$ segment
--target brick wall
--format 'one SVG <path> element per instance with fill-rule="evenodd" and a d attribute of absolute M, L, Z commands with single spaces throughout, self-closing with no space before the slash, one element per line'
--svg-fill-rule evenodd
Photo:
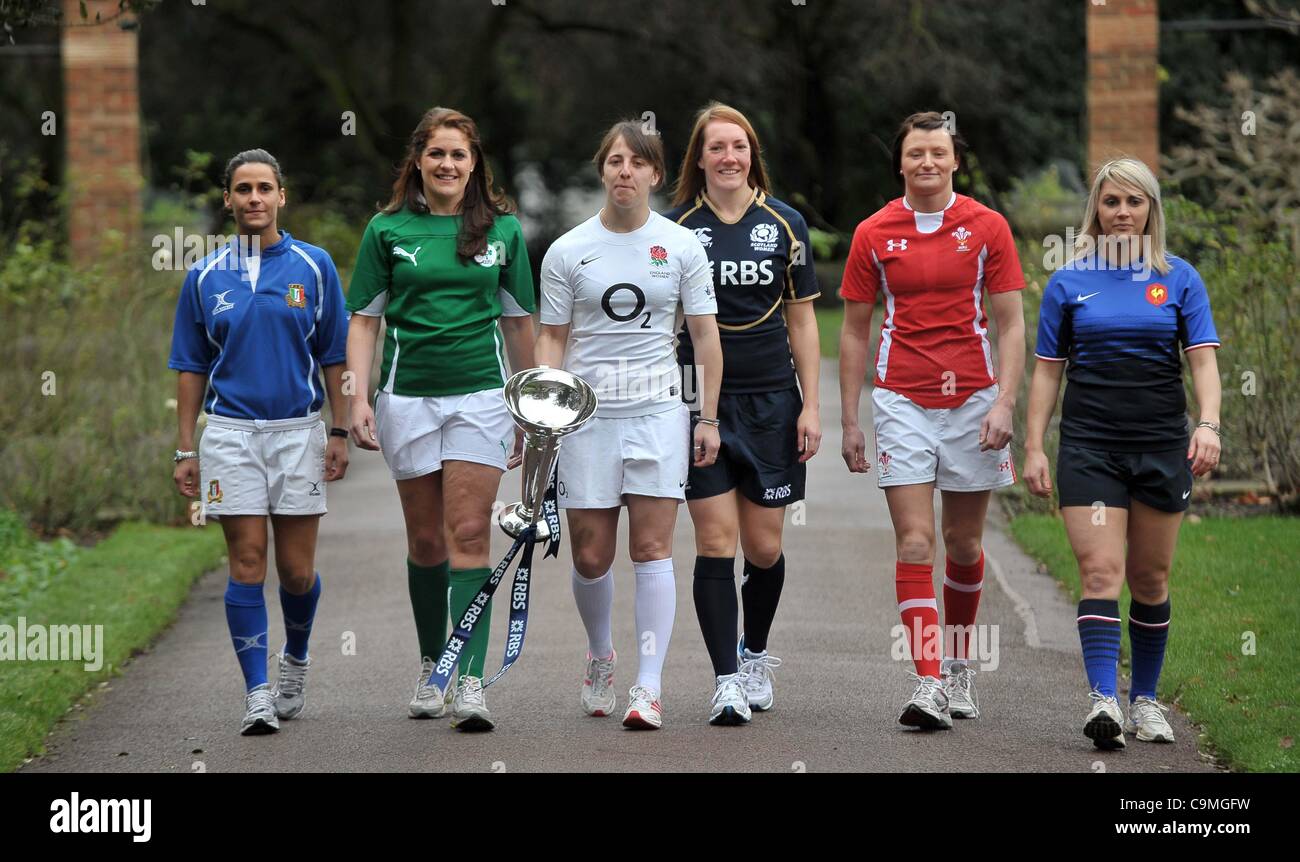
<path fill-rule="evenodd" d="M 140 119 L 138 92 L 138 48 L 136 30 L 123 30 L 119 25 L 117 0 L 84 0 L 89 19 L 82 21 L 78 0 L 63 0 L 64 19 L 61 46 L 65 101 L 58 128 L 66 149 L 66 183 L 70 193 L 69 225 L 72 260 L 83 263 L 94 260 L 102 241 L 116 231 L 130 241 L 140 232 L 142 189 Z M 109 22 L 94 25 L 96 12 Z"/>
<path fill-rule="evenodd" d="M 1108 159 L 1123 155 L 1139 158 L 1159 175 L 1158 84 L 1157 80 L 1158 0 L 1087 0 L 1088 112 L 1088 159 L 1090 172 Z"/>

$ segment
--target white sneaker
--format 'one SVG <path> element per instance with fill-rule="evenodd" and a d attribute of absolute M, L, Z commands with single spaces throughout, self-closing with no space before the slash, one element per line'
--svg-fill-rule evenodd
<path fill-rule="evenodd" d="M 1111 750 L 1123 749 L 1126 744 L 1122 727 L 1123 716 L 1116 698 L 1103 695 L 1096 690 L 1089 692 L 1089 697 L 1093 700 L 1094 704 L 1087 718 L 1083 731 L 1085 736 L 1092 739 L 1097 748 Z"/>
<path fill-rule="evenodd" d="M 745 679 L 742 673 L 729 674 L 716 677 L 716 686 L 711 705 L 710 725 L 733 726 L 749 723 L 752 715 L 745 687 Z"/>
<path fill-rule="evenodd" d="M 756 711 L 766 711 L 772 708 L 774 699 L 772 670 L 782 665 L 781 659 L 770 655 L 765 651 L 756 654 L 744 647 L 744 639 L 742 635 L 737 648 L 739 674 L 744 678 L 744 687 L 750 706 Z"/>
<path fill-rule="evenodd" d="M 976 672 L 966 662 L 954 661 L 943 671 L 943 689 L 949 700 L 949 711 L 952 718 L 977 719 L 979 715 L 978 701 L 973 688 L 973 682 Z"/>
<path fill-rule="evenodd" d="M 1138 696 L 1134 702 L 1130 704 L 1129 716 L 1124 729 L 1134 734 L 1139 741 L 1170 743 L 1174 742 L 1173 730 L 1164 715 L 1170 710 L 1150 697 Z"/>
<path fill-rule="evenodd" d="M 908 671 L 908 677 L 917 682 L 917 686 L 899 718 L 899 724 L 926 729 L 951 729 L 952 723 L 948 698 L 944 692 L 942 683 L 933 676 L 921 676 Z"/>
<path fill-rule="evenodd" d="M 246 713 L 242 721 L 240 731 L 241 735 L 259 735 L 275 733 L 279 731 L 279 723 L 276 714 L 274 698 L 269 683 L 257 686 L 246 694 Z"/>
<path fill-rule="evenodd" d="M 307 672 L 311 665 L 310 656 L 302 662 L 288 655 L 286 650 L 282 649 L 279 655 L 277 682 L 273 692 L 277 717 L 286 720 L 291 720 L 301 714 L 305 705 L 305 681 Z"/>
<path fill-rule="evenodd" d="M 640 685 L 634 685 L 629 692 L 629 704 L 623 720 L 623 727 L 635 729 L 659 729 L 662 725 L 662 709 L 657 692 Z"/>
<path fill-rule="evenodd" d="M 473 676 L 462 676 L 458 679 L 452 704 L 451 727 L 464 731 L 491 731 L 495 726 L 485 702 L 484 691 L 481 678 Z"/>
<path fill-rule="evenodd" d="M 408 715 L 412 718 L 420 719 L 429 718 L 439 718 L 444 715 L 447 705 L 443 692 L 435 685 L 428 684 L 435 665 L 434 659 L 426 657 L 422 661 L 421 671 L 416 683 L 413 697 L 408 706 Z"/>
<path fill-rule="evenodd" d="M 585 675 L 581 696 L 581 705 L 586 714 L 595 717 L 604 717 L 612 714 L 616 706 L 616 695 L 613 687 L 614 671 L 617 659 L 615 651 L 611 650 L 609 659 L 596 659 L 588 651 Z"/>

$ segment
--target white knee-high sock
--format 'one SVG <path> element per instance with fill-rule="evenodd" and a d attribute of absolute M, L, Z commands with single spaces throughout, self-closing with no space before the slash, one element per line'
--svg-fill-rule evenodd
<path fill-rule="evenodd" d="M 636 583 L 635 612 L 639 661 L 637 684 L 651 689 L 657 693 L 661 692 L 661 677 L 675 618 L 676 596 L 673 561 L 669 559 L 635 563 Z"/>
<path fill-rule="evenodd" d="M 611 629 L 612 606 L 614 597 L 614 583 L 611 569 L 598 578 L 586 579 L 574 568 L 571 574 L 573 596 L 588 637 L 590 654 L 597 658 L 607 658 L 613 653 Z"/>

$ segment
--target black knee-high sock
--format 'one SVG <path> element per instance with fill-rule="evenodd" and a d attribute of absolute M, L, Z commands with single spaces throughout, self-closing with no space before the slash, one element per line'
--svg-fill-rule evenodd
<path fill-rule="evenodd" d="M 735 589 L 734 558 L 697 557 L 694 568 L 693 589 L 695 606 L 699 622 L 713 666 L 715 675 L 729 675 L 737 672 L 736 642 L 738 609 Z"/>
<path fill-rule="evenodd" d="M 784 581 L 785 562 L 783 553 L 768 569 L 759 568 L 746 558 L 741 591 L 744 613 L 745 649 L 757 653 L 766 650 L 769 633 L 779 603 Z"/>

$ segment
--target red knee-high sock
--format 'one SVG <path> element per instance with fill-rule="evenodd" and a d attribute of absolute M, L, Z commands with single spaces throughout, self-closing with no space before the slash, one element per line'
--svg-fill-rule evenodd
<path fill-rule="evenodd" d="M 943 592 L 945 615 L 945 630 L 947 637 L 945 643 L 945 659 L 967 660 L 969 656 L 971 627 L 975 624 L 977 611 L 981 595 L 984 565 L 984 556 L 982 551 L 979 560 L 972 565 L 960 565 L 947 558 Z"/>
<path fill-rule="evenodd" d="M 906 630 L 911 653 L 918 675 L 940 677 L 940 653 L 938 613 L 932 577 L 932 565 L 896 562 L 896 592 L 901 620 Z"/>

